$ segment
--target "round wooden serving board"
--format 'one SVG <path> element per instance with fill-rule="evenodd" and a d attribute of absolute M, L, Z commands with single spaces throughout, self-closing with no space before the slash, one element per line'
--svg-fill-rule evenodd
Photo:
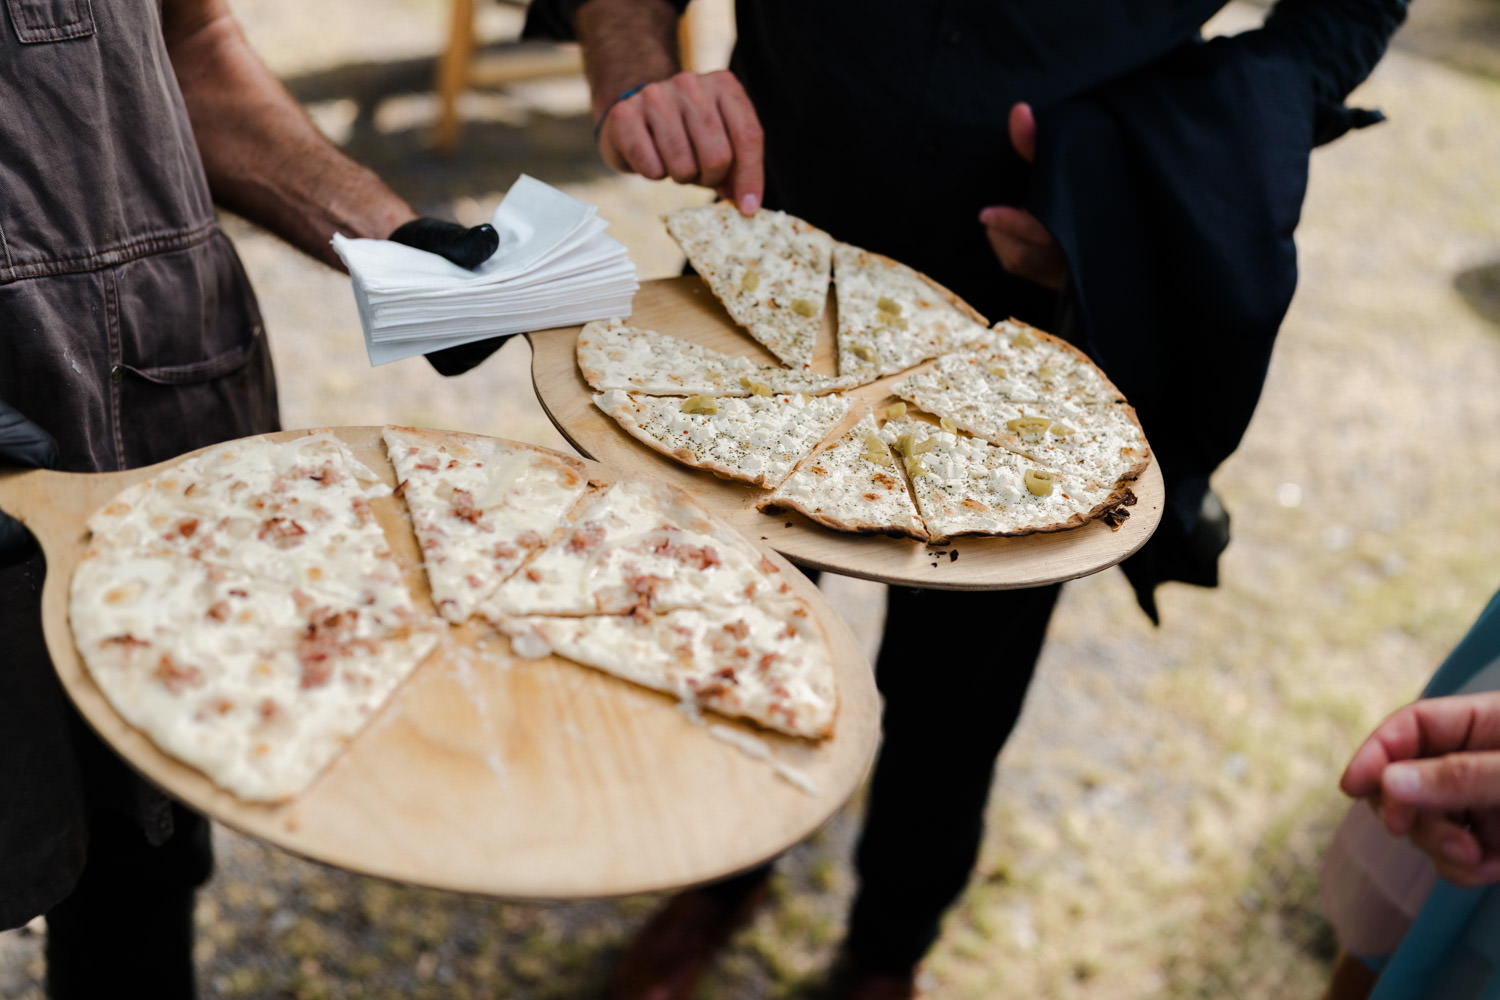
<path fill-rule="evenodd" d="M 1014 537 L 961 537 L 934 547 L 911 539 L 837 532 L 794 513 L 772 516 L 756 510 L 755 502 L 767 492 L 760 487 L 685 466 L 639 442 L 593 404 L 594 391 L 584 380 L 575 361 L 578 326 L 528 334 L 533 350 L 533 380 L 539 400 L 560 432 L 584 454 L 620 468 L 639 469 L 689 491 L 715 514 L 751 538 L 763 541 L 801 566 L 893 584 L 936 589 L 975 590 L 1032 587 L 1089 575 L 1116 564 L 1141 547 L 1159 524 L 1163 503 L 1163 482 L 1154 462 L 1132 489 L 1138 499 L 1126 521 L 1115 531 L 1099 520 L 1069 531 Z M 770 364 L 777 360 L 729 319 L 729 315 L 700 278 L 690 276 L 642 283 L 629 324 Z M 910 373 L 901 373 L 849 392 L 855 403 L 846 419 L 829 436 L 841 433 L 869 409 L 896 401 L 889 388 Z M 837 371 L 832 308 L 826 309 L 813 369 L 831 375 Z"/>
<path fill-rule="evenodd" d="M 26 524 L 43 546 L 48 568 L 43 595 L 44 631 L 56 670 L 73 701 L 97 732 L 138 770 L 176 796 L 231 827 L 311 859 L 402 882 L 517 899 L 573 899 L 667 889 L 710 880 L 753 866 L 794 844 L 818 827 L 856 790 L 873 757 L 878 738 L 878 700 L 869 666 L 848 629 L 811 584 L 777 555 L 769 555 L 813 609 L 832 647 L 841 703 L 833 737 L 816 744 L 707 715 L 703 722 L 724 724 L 761 740 L 776 759 L 799 770 L 817 787 L 815 795 L 786 781 L 766 762 L 711 736 L 705 724 L 692 722 L 673 699 L 555 657 L 527 661 L 512 655 L 506 638 L 468 626 L 454 628 L 339 758 L 301 796 L 274 806 L 243 803 L 163 752 L 117 714 L 93 682 L 75 648 L 68 622 L 69 580 L 86 543 L 85 519 L 119 490 L 179 461 L 107 475 L 0 470 L 0 507 Z M 391 496 L 372 504 L 420 602 L 431 602 L 414 535 L 401 502 Z M 368 466 L 396 485 L 377 426 L 332 429 Z M 590 474 L 611 481 L 617 474 L 603 467 Z M 293 431 L 270 436 L 279 441 L 312 431 Z"/>

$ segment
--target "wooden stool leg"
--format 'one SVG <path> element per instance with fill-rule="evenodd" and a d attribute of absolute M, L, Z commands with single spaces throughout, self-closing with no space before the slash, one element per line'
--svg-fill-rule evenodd
<path fill-rule="evenodd" d="M 474 50 L 474 0 L 453 0 L 449 43 L 438 64 L 437 83 L 439 106 L 433 137 L 433 146 L 439 153 L 450 153 L 456 148 L 460 125 L 457 108 L 458 99 L 466 87 Z"/>

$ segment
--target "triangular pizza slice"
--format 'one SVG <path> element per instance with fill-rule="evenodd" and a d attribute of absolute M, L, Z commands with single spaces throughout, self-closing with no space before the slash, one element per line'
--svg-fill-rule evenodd
<path fill-rule="evenodd" d="M 885 422 L 880 433 L 902 459 L 918 509 L 932 541 L 965 534 L 1019 535 L 1066 530 L 1083 524 L 1128 501 L 1127 492 L 1072 469 L 1062 468 L 1016 454 L 1007 449 L 906 416 Z"/>
<path fill-rule="evenodd" d="M 841 376 L 852 375 L 864 381 L 898 372 L 988 335 L 987 321 L 959 298 L 907 265 L 841 242 L 833 250 L 838 326 L 838 371 Z"/>
<path fill-rule="evenodd" d="M 693 395 L 740 396 L 803 393 L 814 396 L 853 387 L 858 382 L 853 376 L 829 376 L 804 370 L 758 364 L 742 356 L 727 354 L 699 344 L 613 320 L 588 323 L 579 334 L 576 351 L 580 371 L 590 386 L 599 391 L 620 390 L 652 395 L 688 396 Z"/>
<path fill-rule="evenodd" d="M 830 736 L 837 707 L 836 681 L 826 639 L 805 606 L 785 614 L 769 614 L 758 606 L 748 605 L 676 610 L 657 615 L 571 618 L 527 617 L 506 620 L 504 626 L 518 652 L 541 656 L 551 652 L 720 714 L 748 719 L 771 729 L 812 740 Z"/>
<path fill-rule="evenodd" d="M 666 215 L 667 228 L 691 264 L 728 311 L 730 317 L 786 365 L 801 369 L 811 364 L 827 297 L 833 240 L 826 233 L 787 213 L 763 209 L 746 218 L 731 203 L 723 201 L 711 205 L 679 210 Z"/>
<path fill-rule="evenodd" d="M 901 535 L 924 540 L 928 536 L 901 473 L 871 414 L 865 416 L 844 435 L 809 455 L 773 493 L 757 502 L 759 510 L 770 512 L 791 508 L 822 524 L 844 531 Z"/>
<path fill-rule="evenodd" d="M 420 547 L 435 606 L 444 617 L 457 624 L 466 621 L 500 584 L 551 537 L 574 505 L 592 489 L 585 465 L 575 459 L 540 448 L 479 436 L 388 426 L 382 431 Z"/>
<path fill-rule="evenodd" d="M 594 396 L 595 404 L 636 439 L 686 465 L 706 469 L 722 477 L 743 480 L 773 489 L 791 473 L 796 464 L 843 419 L 851 403 L 838 394 L 814 397 L 799 394 L 743 397 L 654 397 L 612 390 Z"/>

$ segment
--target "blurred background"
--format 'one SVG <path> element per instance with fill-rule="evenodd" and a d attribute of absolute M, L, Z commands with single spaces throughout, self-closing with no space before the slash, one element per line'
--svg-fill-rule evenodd
<path fill-rule="evenodd" d="M 1390 121 L 1316 151 L 1299 243 L 1303 273 L 1257 417 L 1241 449 L 1215 480 L 1236 528 L 1219 589 L 1163 588 L 1163 626 L 1152 628 L 1115 570 L 1067 586 L 1021 725 L 1001 760 L 982 865 L 924 973 L 935 998 L 1316 998 L 1335 947 L 1316 900 L 1317 863 L 1344 805 L 1334 783 L 1355 743 L 1381 716 L 1413 695 L 1500 582 L 1500 1 L 1422 0 L 1354 104 L 1384 109 Z M 594 152 L 586 89 L 576 74 L 462 88 L 452 151 L 435 151 L 437 58 L 450 46 L 450 0 L 238 0 L 234 7 L 254 45 L 331 138 L 384 176 L 424 214 L 482 222 L 522 171 L 596 204 L 646 279 L 677 274 L 682 258 L 659 222 L 663 211 L 709 199 L 706 192 L 608 174 Z M 597 995 L 620 948 L 657 902 L 654 897 L 554 905 L 519 905 L 404 887 L 311 864 L 219 828 L 219 871 L 201 898 L 199 960 L 207 998 L 577 998 Z M 396 422 L 468 430 L 566 448 L 532 397 L 527 343 L 517 337 L 478 371 L 443 381 L 421 359 L 370 368 L 347 280 L 234 219 L 226 220 L 259 293 L 275 351 L 287 427 Z M 856 801 L 781 864 L 772 901 L 736 939 L 701 995 L 706 998 L 810 997 L 838 944 L 852 881 L 848 859 L 860 804 Z M 492 80 L 514 66 L 521 8 L 491 1 L 474 10 L 477 77 Z M 0 997 L 39 1000 L 44 921 L 0 936 Z M 697 0 L 692 32 L 696 68 L 723 66 L 733 35 L 728 0 Z M 881 588 L 832 578 L 825 587 L 868 646 L 879 632 Z M 1257 22 L 1264 10 L 1243 2 L 1226 9 L 1213 30 L 1234 32 Z"/>

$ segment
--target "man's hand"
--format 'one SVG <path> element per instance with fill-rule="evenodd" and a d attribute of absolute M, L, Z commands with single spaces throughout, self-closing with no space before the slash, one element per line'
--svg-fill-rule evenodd
<path fill-rule="evenodd" d="M 1500 882 L 1500 691 L 1429 699 L 1404 707 L 1382 722 L 1357 750 L 1341 778 L 1340 787 L 1347 795 L 1368 800 L 1392 835 L 1405 837 L 1431 857 L 1439 874 L 1456 885 L 1468 887 Z"/>
<path fill-rule="evenodd" d="M 37 468 L 50 468 L 56 466 L 57 450 L 54 440 L 46 431 L 26 418 L 7 403 L 0 401 L 0 464 L 15 465 Z M 32 543 L 30 534 L 24 526 L 0 511 L 0 566 L 10 565 L 28 555 Z"/>
<path fill-rule="evenodd" d="M 456 223 L 428 217 L 418 217 L 400 225 L 389 236 L 389 240 L 439 255 L 462 267 L 474 269 L 494 254 L 499 244 L 499 233 L 488 223 L 468 228 Z M 454 346 L 424 355 L 434 369 L 444 376 L 458 375 L 479 365 L 501 346 L 505 337 Z"/>
<path fill-rule="evenodd" d="M 745 216 L 755 213 L 763 194 L 763 132 L 753 106 L 738 79 L 726 70 L 701 75 L 685 72 L 649 84 L 606 108 L 598 133 L 598 147 L 606 164 L 618 171 L 633 172 L 654 180 L 670 176 L 674 181 L 706 186 L 734 203 Z"/>
<path fill-rule="evenodd" d="M 1067 276 L 1067 261 L 1052 235 L 1031 212 L 1011 206 L 990 206 L 981 211 L 980 218 L 995 254 L 1006 271 L 1053 290 L 1061 289 Z M 1011 143 L 1026 163 L 1034 163 L 1036 151 L 1036 122 L 1029 104 L 1019 103 L 1012 107 L 1008 121 Z"/>

